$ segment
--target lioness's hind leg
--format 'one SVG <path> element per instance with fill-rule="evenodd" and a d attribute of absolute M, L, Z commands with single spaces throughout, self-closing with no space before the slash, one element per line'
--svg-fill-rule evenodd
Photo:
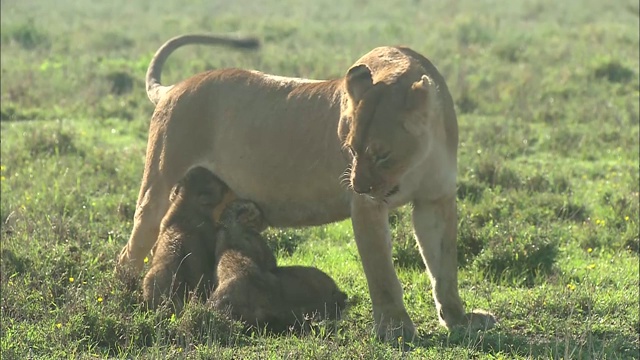
<path fill-rule="evenodd" d="M 132 233 L 128 242 L 123 248 L 120 254 L 116 270 L 118 275 L 128 277 L 136 277 L 142 269 L 145 257 L 157 241 L 161 221 L 169 206 L 170 185 L 160 180 L 152 180 L 152 184 L 147 184 L 143 181 L 139 199 L 134 218 Z"/>

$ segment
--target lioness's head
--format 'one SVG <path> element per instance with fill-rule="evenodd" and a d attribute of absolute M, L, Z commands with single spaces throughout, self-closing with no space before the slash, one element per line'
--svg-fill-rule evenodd
<path fill-rule="evenodd" d="M 343 147 L 352 162 L 344 175 L 350 186 L 356 193 L 366 194 L 380 201 L 398 192 L 400 179 L 427 156 L 430 143 L 430 126 L 432 119 L 439 110 L 436 86 L 421 67 L 395 48 L 382 48 L 378 54 L 369 53 L 348 70 L 344 82 L 344 86 L 347 94 L 342 103 L 342 115 L 338 131 Z"/>
<path fill-rule="evenodd" d="M 185 175 L 173 188 L 170 197 L 170 202 L 175 206 L 188 207 L 194 216 L 210 218 L 216 222 L 219 218 L 221 213 L 228 203 L 235 199 L 235 195 L 227 185 L 210 171 L 203 167 L 198 166 L 191 169 Z"/>

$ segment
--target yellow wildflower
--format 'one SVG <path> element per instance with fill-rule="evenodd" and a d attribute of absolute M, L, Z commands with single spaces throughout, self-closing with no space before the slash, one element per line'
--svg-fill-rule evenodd
<path fill-rule="evenodd" d="M 75 281 L 74 277 L 69 277 L 69 279 L 68 279 L 70 283 L 73 283 Z"/>

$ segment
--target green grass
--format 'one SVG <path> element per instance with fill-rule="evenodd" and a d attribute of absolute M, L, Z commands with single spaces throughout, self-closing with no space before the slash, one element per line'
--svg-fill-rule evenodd
<path fill-rule="evenodd" d="M 2 359 L 49 358 L 289 358 L 349 359 L 356 358 L 511 359 L 537 358 L 620 359 L 637 358 L 640 348 L 639 292 L 639 65 L 638 4 L 631 1 L 445 1 L 337 2 L 321 0 L 300 5 L 292 1 L 236 1 L 146 2 L 140 1 L 82 2 L 65 0 L 2 3 L 1 20 L 1 249 L 1 307 L 0 336 Z M 324 78 L 341 76 L 358 57 L 377 45 L 407 44 L 430 58 L 443 73 L 455 98 L 460 124 L 459 173 L 459 240 L 460 290 L 467 307 L 491 309 L 501 322 L 495 329 L 480 333 L 448 332 L 438 325 L 427 276 L 411 233 L 407 208 L 393 211 L 394 261 L 403 285 L 406 306 L 421 336 L 411 352 L 403 354 L 397 345 L 376 342 L 368 292 L 349 222 L 298 230 L 269 230 L 268 239 L 281 264 L 314 265 L 331 274 L 352 301 L 346 317 L 337 323 L 321 323 L 315 333 L 304 337 L 246 334 L 195 302 L 180 317 L 143 310 L 138 289 L 127 288 L 111 276 L 117 254 L 128 238 L 143 164 L 149 118 L 153 109 L 144 92 L 143 77 L 152 54 L 163 41 L 182 32 L 240 33 L 259 36 L 265 44 L 258 53 L 246 53 L 206 47 L 182 48 L 169 59 L 163 79 L 167 84 L 210 68 L 237 66 L 285 75 Z"/>

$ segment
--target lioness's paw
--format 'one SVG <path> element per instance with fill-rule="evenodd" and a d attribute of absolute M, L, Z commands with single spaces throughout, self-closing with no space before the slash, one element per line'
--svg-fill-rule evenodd
<path fill-rule="evenodd" d="M 469 324 L 469 328 L 474 331 L 481 330 L 486 330 L 494 327 L 498 322 L 494 315 L 485 310 L 479 309 L 474 309 L 471 313 L 465 314 Z"/>
<path fill-rule="evenodd" d="M 410 348 L 408 344 L 416 340 L 416 331 L 413 323 L 406 312 L 402 312 L 401 314 L 391 317 L 392 316 L 384 316 L 384 312 L 379 320 L 376 316 L 376 330 L 378 338 L 383 341 L 392 344 L 399 344 L 403 349 L 407 350 Z"/>
<path fill-rule="evenodd" d="M 465 314 L 466 323 L 462 324 L 459 324 L 459 327 L 464 327 L 468 331 L 472 332 L 476 332 L 482 330 L 487 330 L 493 328 L 498 322 L 494 315 L 484 310 L 480 309 L 474 309 L 472 312 Z"/>
<path fill-rule="evenodd" d="M 121 281 L 126 284 L 137 283 L 138 276 L 143 268 L 144 261 L 135 261 L 135 259 L 131 259 L 129 252 L 127 247 L 125 246 L 118 257 L 117 263 L 114 269 L 114 276 Z"/>

